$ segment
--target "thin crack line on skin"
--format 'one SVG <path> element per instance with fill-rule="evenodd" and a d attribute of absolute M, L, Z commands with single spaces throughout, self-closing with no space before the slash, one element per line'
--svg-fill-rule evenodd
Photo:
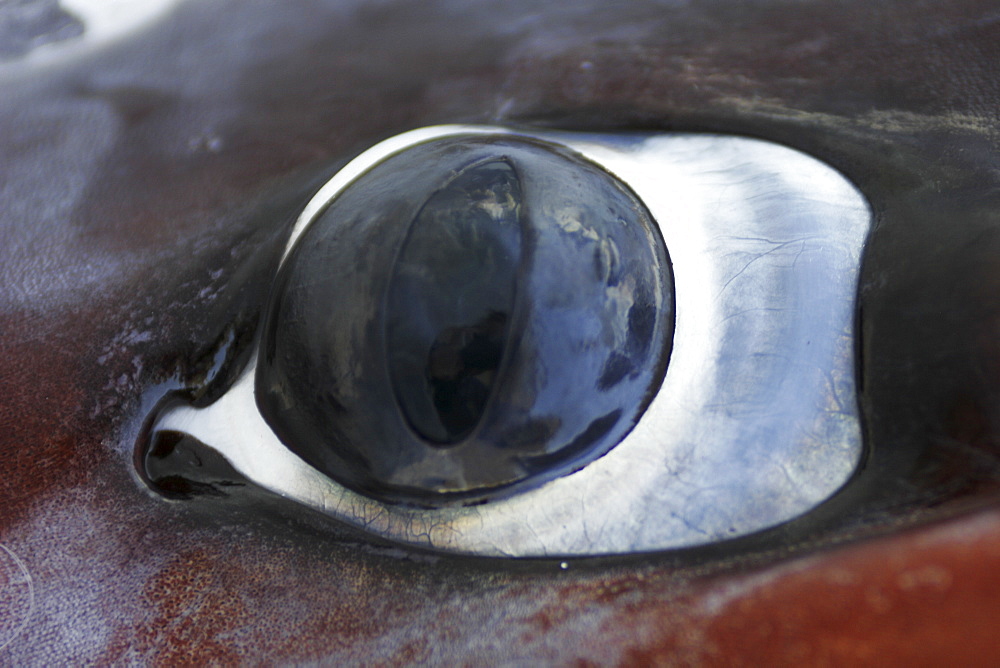
<path fill-rule="evenodd" d="M 0 652 L 6 647 L 24 631 L 33 615 L 35 607 L 33 580 L 27 568 L 21 559 L 11 550 L 1 543 L 0 548 L 8 554 L 22 574 L 28 589 L 27 595 L 28 599 L 28 611 L 21 623 L 16 629 L 10 637 L 5 640 L 0 639 Z"/>

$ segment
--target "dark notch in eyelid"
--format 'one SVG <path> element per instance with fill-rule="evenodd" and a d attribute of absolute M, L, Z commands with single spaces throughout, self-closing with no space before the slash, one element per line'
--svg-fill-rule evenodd
<path fill-rule="evenodd" d="M 246 486 L 247 482 L 218 452 L 191 436 L 177 431 L 163 430 L 153 434 L 143 460 L 143 470 L 151 486 L 158 492 L 168 498 L 185 500 L 201 496 L 227 497 L 232 488 Z"/>

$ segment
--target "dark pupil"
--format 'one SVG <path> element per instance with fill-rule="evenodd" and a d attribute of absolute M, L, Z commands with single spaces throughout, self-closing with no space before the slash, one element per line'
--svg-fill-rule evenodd
<path fill-rule="evenodd" d="M 473 431 L 482 418 L 507 346 L 510 315 L 514 306 L 516 282 L 521 259 L 520 190 L 516 174 L 508 162 L 497 160 L 469 168 L 430 198 L 415 218 L 396 262 L 387 298 L 386 343 L 390 374 L 397 401 L 408 423 L 420 436 L 438 445 L 459 443 Z"/>
<path fill-rule="evenodd" d="M 506 333 L 507 313 L 491 312 L 484 320 L 471 326 L 446 328 L 431 346 L 426 373 L 426 378 L 433 392 L 433 403 L 439 419 L 450 437 L 446 442 L 454 442 L 467 436 L 480 421 L 492 388 L 495 375 L 501 361 L 507 339 Z M 409 409 L 404 405 L 404 413 L 413 424 Z M 433 435 L 423 431 L 425 437 L 433 440 Z"/>

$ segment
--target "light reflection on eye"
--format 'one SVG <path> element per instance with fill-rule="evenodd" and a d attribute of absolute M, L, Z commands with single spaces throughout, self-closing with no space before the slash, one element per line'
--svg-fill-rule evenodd
<path fill-rule="evenodd" d="M 865 201 L 843 177 L 810 157 L 767 142 L 724 136 L 531 133 L 458 126 L 431 128 L 401 135 L 364 153 L 324 186 L 303 213 L 288 244 L 256 359 L 224 397 L 204 409 L 173 405 L 158 416 L 154 430 L 187 434 L 215 449 L 251 481 L 383 537 L 426 547 L 473 554 L 522 556 L 626 553 L 705 544 L 765 529 L 807 512 L 834 493 L 854 472 L 862 450 L 854 383 L 853 314 L 860 255 L 871 217 Z"/>

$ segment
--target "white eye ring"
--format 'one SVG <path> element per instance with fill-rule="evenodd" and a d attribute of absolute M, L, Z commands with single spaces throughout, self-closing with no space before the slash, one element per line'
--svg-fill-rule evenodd
<path fill-rule="evenodd" d="M 803 514 L 833 495 L 853 475 L 863 451 L 855 384 L 854 308 L 861 257 L 872 216 L 863 196 L 838 172 L 803 153 L 763 141 L 729 136 L 670 134 L 585 134 L 469 126 L 439 126 L 412 131 L 382 142 L 352 161 L 320 189 L 297 220 L 284 256 L 319 213 L 360 175 L 389 156 L 414 145 L 456 135 L 508 135 L 538 139 L 566 147 L 614 174 L 639 196 L 659 226 L 673 265 L 676 317 L 671 358 L 661 388 L 631 433 L 607 454 L 578 471 L 523 492 L 475 506 L 426 509 L 386 504 L 343 488 L 287 450 L 260 415 L 254 397 L 255 359 L 226 394 L 207 408 L 173 406 L 160 414 L 152 429 L 186 433 L 220 452 L 238 472 L 265 488 L 385 538 L 427 548 L 478 555 L 533 556 L 616 554 L 702 545 L 763 530 Z"/>

